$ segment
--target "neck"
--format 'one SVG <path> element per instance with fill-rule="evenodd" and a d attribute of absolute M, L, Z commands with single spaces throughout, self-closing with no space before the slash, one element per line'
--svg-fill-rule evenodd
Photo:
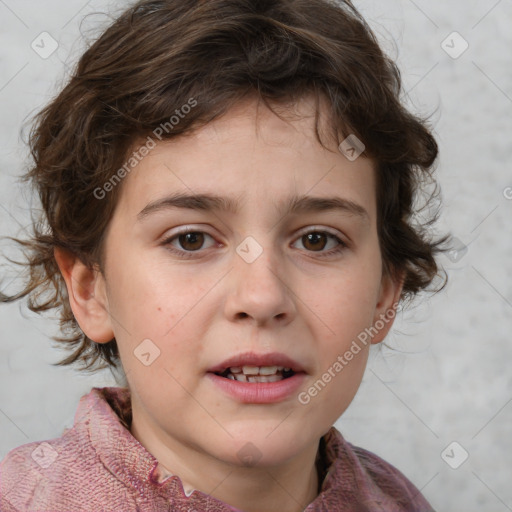
<path fill-rule="evenodd" d="M 256 466 L 252 467 L 233 465 L 213 457 L 190 446 L 185 446 L 151 426 L 142 424 L 135 415 L 131 427 L 131 433 L 160 463 L 170 474 L 179 476 L 185 489 L 192 488 L 209 495 L 225 503 L 247 512 L 301 512 L 318 496 L 319 480 L 316 464 L 318 449 L 318 442 L 314 443 L 298 455 L 279 466 L 265 467 Z"/>

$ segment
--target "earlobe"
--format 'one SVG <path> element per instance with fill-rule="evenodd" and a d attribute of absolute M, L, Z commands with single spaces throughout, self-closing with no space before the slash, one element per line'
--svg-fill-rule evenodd
<path fill-rule="evenodd" d="M 379 295 L 379 299 L 376 306 L 375 315 L 373 322 L 373 329 L 375 334 L 372 338 L 371 344 L 377 344 L 383 341 L 392 327 L 396 315 L 396 311 L 402 292 L 405 275 L 405 271 L 394 275 L 387 274 L 383 275 Z"/>
<path fill-rule="evenodd" d="M 104 277 L 100 271 L 84 264 L 76 255 L 62 248 L 54 248 L 54 256 L 66 284 L 70 305 L 77 321 L 83 331 L 89 338 L 98 343 L 105 343 L 111 341 L 114 337 L 110 319 Z"/>

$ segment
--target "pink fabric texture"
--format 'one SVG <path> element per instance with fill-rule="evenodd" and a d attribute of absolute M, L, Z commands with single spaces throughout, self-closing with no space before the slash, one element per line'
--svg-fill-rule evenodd
<path fill-rule="evenodd" d="M 61 437 L 43 442 L 28 443 L 10 451 L 0 464 L 0 512 L 234 512 L 239 510 L 197 490 L 185 491 L 178 476 L 168 475 L 156 459 L 134 438 L 129 429 L 131 422 L 130 392 L 124 387 L 95 388 L 81 398 L 72 428 L 66 429 Z M 305 508 L 305 512 L 433 512 L 432 508 L 413 485 L 395 468 L 374 454 L 347 442 L 333 426 L 321 440 L 319 453 L 323 477 L 320 494 Z"/>

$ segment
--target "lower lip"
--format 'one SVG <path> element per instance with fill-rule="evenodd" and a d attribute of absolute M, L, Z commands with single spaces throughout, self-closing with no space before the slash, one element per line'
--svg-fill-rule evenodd
<path fill-rule="evenodd" d="M 246 383 L 222 377 L 214 373 L 207 373 L 207 377 L 225 393 L 231 397 L 243 403 L 261 404 L 274 403 L 280 402 L 292 396 L 300 387 L 303 383 L 306 377 L 306 373 L 297 373 L 290 377 L 276 382 L 260 383 Z"/>

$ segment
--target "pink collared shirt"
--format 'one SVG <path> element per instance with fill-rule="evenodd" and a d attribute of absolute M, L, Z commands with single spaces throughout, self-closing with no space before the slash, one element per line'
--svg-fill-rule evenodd
<path fill-rule="evenodd" d="M 124 388 L 106 387 L 93 389 L 81 398 L 72 428 L 66 429 L 61 437 L 43 442 L 32 442 L 11 450 L 0 464 L 0 512 L 242 512 L 215 498 L 197 490 L 185 490 L 179 477 L 172 475 L 134 438 L 129 429 L 131 422 L 130 392 Z M 324 471 L 320 494 L 306 507 L 305 512 L 435 512 L 418 491 L 397 469 L 374 454 L 347 442 L 333 426 L 320 442 L 319 453 Z"/>

